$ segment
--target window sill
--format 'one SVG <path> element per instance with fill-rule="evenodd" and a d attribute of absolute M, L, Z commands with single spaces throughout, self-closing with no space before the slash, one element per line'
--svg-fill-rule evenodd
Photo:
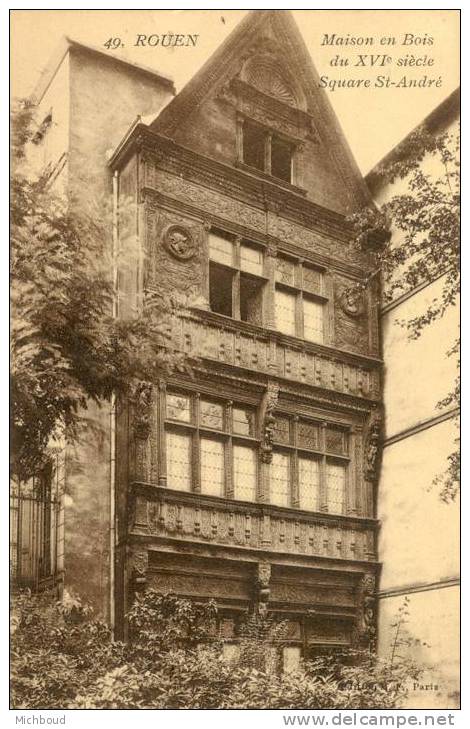
<path fill-rule="evenodd" d="M 301 196 L 306 197 L 307 193 L 305 189 L 257 169 L 257 168 L 250 166 L 240 161 L 236 161 L 235 166 L 242 171 L 250 175 L 259 179 L 270 183 L 285 190 Z"/>

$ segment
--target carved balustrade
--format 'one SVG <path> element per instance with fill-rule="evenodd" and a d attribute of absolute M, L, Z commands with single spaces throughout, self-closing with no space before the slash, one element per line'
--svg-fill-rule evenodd
<path fill-rule="evenodd" d="M 146 536 L 239 548 L 269 552 L 359 561 L 375 561 L 375 535 L 377 524 L 375 520 L 355 517 L 339 516 L 317 512 L 313 513 L 258 503 L 240 502 L 192 493 L 181 492 L 148 484 L 136 483 L 132 485 L 129 531 L 132 536 Z"/>
<path fill-rule="evenodd" d="M 223 319 L 208 312 L 193 313 L 175 317 L 172 330 L 176 346 L 189 354 L 218 362 L 289 379 L 301 383 L 356 396 L 377 399 L 380 392 L 379 360 L 355 357 L 335 351 L 329 352 L 326 347 L 296 340 L 273 330 L 262 329 L 246 323 Z"/>

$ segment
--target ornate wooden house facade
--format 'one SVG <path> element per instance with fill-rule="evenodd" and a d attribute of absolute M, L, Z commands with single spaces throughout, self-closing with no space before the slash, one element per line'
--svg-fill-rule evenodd
<path fill-rule="evenodd" d="M 183 292 L 191 298 L 192 306 L 173 321 L 173 333 L 180 348 L 196 360 L 192 376 L 176 375 L 152 387 L 143 383 L 133 403 L 121 403 L 117 414 L 115 607 L 117 634 L 125 633 L 125 612 L 136 591 L 148 586 L 199 599 L 215 598 L 221 612 L 221 632 L 228 642 L 236 641 L 238 620 L 247 610 L 272 611 L 290 621 L 284 660 L 324 648 L 374 640 L 377 563 L 376 476 L 381 405 L 381 368 L 375 283 L 365 290 L 356 287 L 370 267 L 367 254 L 354 248 L 346 216 L 371 201 L 297 28 L 287 10 L 251 12 L 187 86 L 149 124 L 135 123 L 108 162 L 115 180 L 115 195 L 136 200 L 134 227 L 119 244 L 135 247 L 136 266 L 131 277 L 124 277 L 119 314 L 127 315 L 153 292 Z"/>

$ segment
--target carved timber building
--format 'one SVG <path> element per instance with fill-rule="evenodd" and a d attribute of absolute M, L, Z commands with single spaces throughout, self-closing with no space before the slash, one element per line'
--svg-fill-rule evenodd
<path fill-rule="evenodd" d="M 136 214 L 119 245 L 133 250 L 136 264 L 131 276 L 121 273 L 120 316 L 132 315 L 149 293 L 179 291 L 191 295 L 194 305 L 173 322 L 179 349 L 197 359 L 192 377 L 176 375 L 151 387 L 143 383 L 136 403 L 118 403 L 107 439 L 86 457 L 88 485 L 72 494 L 74 514 L 68 536 L 65 506 L 65 582 L 105 608 L 119 635 L 125 634 L 125 613 L 136 591 L 147 585 L 199 599 L 215 598 L 222 616 L 221 631 L 227 641 L 236 641 L 238 619 L 248 609 L 273 611 L 289 620 L 290 632 L 283 659 L 288 663 L 328 646 L 363 644 L 375 639 L 375 593 L 379 567 L 377 556 L 376 486 L 380 431 L 381 375 L 376 282 L 360 293 L 351 293 L 371 267 L 368 255 L 353 246 L 346 216 L 370 203 L 370 195 L 351 154 L 297 27 L 287 11 L 251 11 L 178 96 L 173 97 L 169 79 L 68 40 L 56 70 L 46 72 L 37 95 L 41 108 L 57 122 L 59 101 L 51 103 L 54 86 L 62 78 L 61 100 L 68 98 L 67 133 L 52 148 L 66 144 L 61 171 L 68 189 L 83 196 L 114 191 L 114 200 L 133 198 Z M 103 547 L 93 553 L 76 545 L 98 512 L 104 515 L 98 529 Z M 102 502 L 91 514 L 88 495 Z M 138 114 L 150 115 L 149 124 L 132 120 Z M 67 566 L 67 550 L 75 554 Z"/>

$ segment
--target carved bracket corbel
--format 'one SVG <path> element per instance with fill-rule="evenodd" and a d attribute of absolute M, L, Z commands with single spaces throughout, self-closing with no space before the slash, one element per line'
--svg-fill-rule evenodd
<path fill-rule="evenodd" d="M 151 383 L 146 382 L 142 382 L 137 385 L 134 394 L 134 437 L 141 440 L 147 440 L 150 434 L 151 426 L 152 404 L 152 387 Z"/>
<path fill-rule="evenodd" d="M 265 561 L 258 562 L 255 581 L 255 603 L 258 614 L 265 617 L 267 613 L 270 593 L 271 564 Z"/>
<path fill-rule="evenodd" d="M 260 414 L 261 416 L 261 445 L 260 447 L 261 461 L 265 463 L 271 463 L 272 459 L 273 442 L 274 434 L 274 429 L 276 421 L 274 412 L 278 402 L 279 392 L 279 384 L 276 382 L 269 382 L 267 389 L 262 401 Z"/>
<path fill-rule="evenodd" d="M 134 592 L 142 592 L 145 590 L 147 583 L 148 559 L 148 551 L 139 551 L 133 553 L 130 561 L 131 573 L 131 582 Z"/>
<path fill-rule="evenodd" d="M 364 474 L 366 479 L 370 481 L 377 480 L 379 471 L 381 456 L 382 434 L 382 427 L 383 419 L 382 414 L 379 409 L 375 409 L 371 414 L 365 442 L 364 459 Z"/>
<path fill-rule="evenodd" d="M 359 646 L 368 647 L 371 651 L 375 651 L 377 646 L 377 607 L 376 584 L 376 578 L 374 574 L 366 573 L 363 576 L 359 585 L 358 596 L 358 618 L 355 633 L 356 642 Z"/>

